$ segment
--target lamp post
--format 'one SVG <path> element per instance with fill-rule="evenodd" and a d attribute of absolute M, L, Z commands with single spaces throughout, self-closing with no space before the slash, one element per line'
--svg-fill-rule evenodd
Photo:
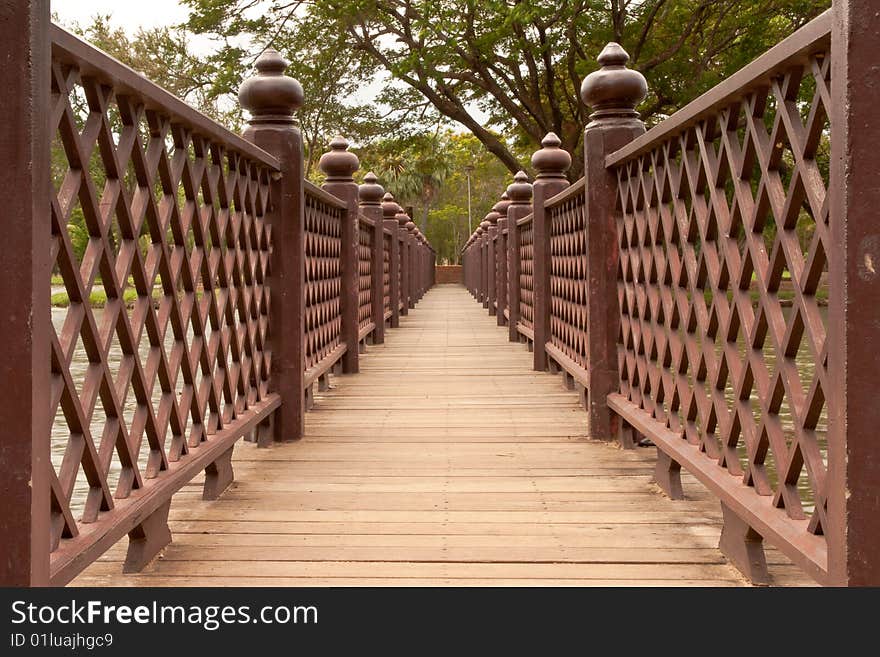
<path fill-rule="evenodd" d="M 475 169 L 474 165 L 468 164 L 464 168 L 466 174 L 467 182 L 468 210 L 468 227 L 469 231 L 473 232 L 472 218 L 471 214 L 471 174 Z"/>

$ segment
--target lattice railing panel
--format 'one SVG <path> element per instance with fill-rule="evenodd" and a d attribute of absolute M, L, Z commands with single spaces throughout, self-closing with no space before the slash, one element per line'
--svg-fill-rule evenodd
<path fill-rule="evenodd" d="M 307 186 L 305 201 L 305 223 L 304 230 L 305 252 L 305 368 L 310 369 L 340 345 L 341 332 L 341 226 L 346 211 L 328 203 L 316 194 L 312 194 Z"/>
<path fill-rule="evenodd" d="M 51 374 L 51 396 L 45 402 L 53 419 L 51 472 L 52 548 L 86 531 L 99 537 L 91 523 L 114 523 L 118 503 L 163 481 L 172 463 L 183 460 L 222 431 L 227 437 L 243 426 L 242 416 L 269 399 L 270 350 L 267 341 L 270 301 L 267 276 L 273 240 L 265 218 L 273 168 L 218 139 L 207 137 L 174 113 L 146 106 L 138 97 L 116 93 L 115 81 L 80 76 L 80 65 L 53 60 L 49 121 L 55 136 L 52 146 L 51 241 L 47 244 L 57 280 L 53 286 L 53 329 L 46 351 Z"/>
<path fill-rule="evenodd" d="M 550 319 L 550 341 L 582 368 L 587 368 L 587 288 L 588 284 L 585 211 L 585 193 L 578 193 L 550 209 L 550 282 L 551 296 Z"/>
<path fill-rule="evenodd" d="M 780 509 L 808 533 L 822 534 L 826 528 L 826 399 L 841 392 L 829 388 L 826 336 L 827 269 L 830 251 L 828 185 L 831 57 L 826 51 L 773 66 L 773 75 L 755 81 L 737 99 L 721 106 L 684 131 L 665 138 L 618 168 L 620 213 L 618 225 L 620 250 L 619 295 L 621 318 L 619 365 L 622 394 L 706 454 L 705 471 L 735 476 Z"/>
<path fill-rule="evenodd" d="M 360 330 L 371 322 L 371 283 L 373 236 L 374 226 L 362 220 L 359 222 L 358 241 L 358 326 Z"/>
<path fill-rule="evenodd" d="M 519 246 L 520 268 L 520 299 L 519 322 L 531 330 L 534 326 L 534 235 L 533 224 L 530 218 L 519 227 L 520 242 Z"/>

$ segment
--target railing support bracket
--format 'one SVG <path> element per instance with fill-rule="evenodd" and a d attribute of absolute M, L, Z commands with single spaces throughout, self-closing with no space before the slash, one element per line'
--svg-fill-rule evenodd
<path fill-rule="evenodd" d="M 763 537 L 759 534 L 725 504 L 721 501 L 721 506 L 724 522 L 719 545 L 720 550 L 741 573 L 755 585 L 765 586 L 770 584 L 763 544 Z"/>
<path fill-rule="evenodd" d="M 158 507 L 129 532 L 129 544 L 123 568 L 123 573 L 138 573 L 155 558 L 172 540 L 172 536 L 168 523 L 168 517 L 171 501 L 170 497 Z"/>
<path fill-rule="evenodd" d="M 205 468 L 205 479 L 203 489 L 203 500 L 216 500 L 230 486 L 234 479 L 234 472 L 232 464 L 232 458 L 234 446 L 232 446 L 219 457 Z"/>

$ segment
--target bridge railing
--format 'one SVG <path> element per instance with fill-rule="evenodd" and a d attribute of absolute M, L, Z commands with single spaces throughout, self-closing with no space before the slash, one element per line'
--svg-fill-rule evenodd
<path fill-rule="evenodd" d="M 880 29 L 870 2 L 842 1 L 712 90 L 647 132 L 634 109 L 648 91 L 643 76 L 626 68 L 627 54 L 613 43 L 598 57 L 602 68 L 585 80 L 581 96 L 595 110 L 585 131 L 585 176 L 567 189 L 547 194 L 547 183 L 568 168 L 552 133 L 532 160 L 537 171 L 531 215 L 513 220 L 508 207 L 508 270 L 491 285 L 486 279 L 487 257 L 480 245 L 492 231 L 491 215 L 467 243 L 462 257 L 468 289 L 483 302 L 492 287 L 505 287 L 520 316 L 509 319 L 511 340 L 529 340 L 536 370 L 562 371 L 567 385 L 582 390 L 591 438 L 657 446 L 656 481 L 671 498 L 682 498 L 681 467 L 690 472 L 720 499 L 724 520 L 720 549 L 755 582 L 766 582 L 765 539 L 823 584 L 880 584 L 880 496 L 880 453 L 872 437 L 880 414 L 869 396 L 880 362 L 874 343 L 879 337 L 875 207 L 880 193 L 871 176 L 878 160 L 869 145 L 878 130 L 871 111 L 879 99 L 870 68 Z M 508 190 L 528 184 L 524 173 Z"/>
<path fill-rule="evenodd" d="M 359 341 L 382 342 L 388 307 L 396 307 L 400 288 L 383 282 L 384 264 L 420 297 L 431 282 L 425 270 L 434 253 L 421 235 L 407 246 L 414 268 L 400 267 L 379 203 L 384 192 L 374 178 L 359 188 L 350 178 L 358 159 L 337 141 L 321 163 L 329 179 L 322 190 L 303 179 L 302 141 L 292 115 L 303 99 L 298 82 L 282 75 L 287 63 L 270 50 L 257 61 L 258 74 L 242 86 L 241 101 L 253 116 L 243 136 L 236 135 L 105 54 L 49 22 L 47 3 L 21 3 L 3 15 L 2 78 L 6 91 L 1 162 L 12 177 L 6 242 L 0 252 L 5 274 L 0 289 L 9 320 L 2 329 L 11 357 L 4 360 L 0 479 L 7 511 L 0 515 L 0 583 L 7 585 L 64 585 L 127 533 L 130 541 L 124 569 L 138 570 L 172 539 L 166 519 L 174 493 L 204 470 L 204 498 L 217 498 L 233 479 L 231 455 L 238 438 L 249 437 L 262 446 L 303 435 L 303 412 L 334 366 L 356 372 Z"/>

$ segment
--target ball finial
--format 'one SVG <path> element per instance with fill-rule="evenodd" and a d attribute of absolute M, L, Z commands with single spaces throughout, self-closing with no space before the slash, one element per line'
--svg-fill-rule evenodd
<path fill-rule="evenodd" d="M 511 200 L 512 205 L 527 205 L 531 203 L 532 195 L 532 185 L 529 183 L 527 174 L 520 170 L 514 177 L 514 182 L 508 187 L 506 192 Z"/>
<path fill-rule="evenodd" d="M 318 164 L 320 170 L 325 173 L 327 182 L 353 182 L 352 174 L 359 168 L 359 160 L 355 154 L 348 151 L 349 143 L 344 137 L 335 136 L 330 144 L 330 151 L 322 155 Z"/>
<path fill-rule="evenodd" d="M 368 172 L 364 178 L 364 183 L 359 186 L 358 195 L 359 201 L 361 205 L 370 206 L 380 206 L 385 192 L 384 188 L 378 183 L 378 177 L 372 172 Z"/>
<path fill-rule="evenodd" d="M 537 179 L 565 179 L 565 173 L 571 165 L 571 155 L 560 147 L 562 142 L 555 133 L 549 132 L 541 142 L 542 148 L 534 153 L 531 160 L 532 165 L 538 172 Z"/>
<path fill-rule="evenodd" d="M 304 98 L 303 88 L 297 80 L 283 74 L 289 63 L 275 50 L 270 48 L 264 51 L 255 61 L 256 74 L 243 82 L 239 90 L 240 105 L 251 113 L 250 125 L 270 123 L 295 123 L 293 113 L 302 106 Z"/>
<path fill-rule="evenodd" d="M 590 118 L 595 121 L 608 118 L 621 118 L 626 119 L 639 118 L 635 108 L 647 95 L 647 82 L 640 72 L 626 68 L 626 64 L 629 60 L 629 55 L 618 43 L 608 43 L 597 59 L 601 68 L 586 77 L 581 86 L 581 97 L 583 102 L 594 110 Z"/>

